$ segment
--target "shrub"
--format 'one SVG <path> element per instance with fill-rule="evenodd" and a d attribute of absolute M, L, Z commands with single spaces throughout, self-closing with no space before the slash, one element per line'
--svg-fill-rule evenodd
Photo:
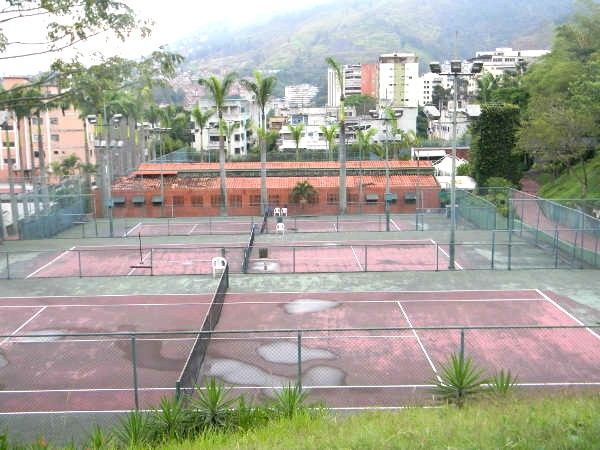
<path fill-rule="evenodd" d="M 507 396 L 513 389 L 517 382 L 517 376 L 513 376 L 509 370 L 504 371 L 504 368 L 491 377 L 489 381 L 489 388 L 491 392 L 499 396 Z"/>
<path fill-rule="evenodd" d="M 211 378 L 206 384 L 204 389 L 196 388 L 197 397 L 193 398 L 191 402 L 192 414 L 191 418 L 194 424 L 201 429 L 210 428 L 220 428 L 225 427 L 228 423 L 228 419 L 231 415 L 231 409 L 237 399 L 227 399 L 229 392 L 222 384 L 218 383 L 215 378 Z"/>
<path fill-rule="evenodd" d="M 280 390 L 276 391 L 275 395 L 276 397 L 274 405 L 274 409 L 278 415 L 287 418 L 291 418 L 300 412 L 305 410 L 306 406 L 305 404 L 307 396 L 306 392 L 302 390 L 300 386 L 289 384 Z"/>
<path fill-rule="evenodd" d="M 471 358 L 465 358 L 453 353 L 447 363 L 441 365 L 439 375 L 433 379 L 434 389 L 434 393 L 442 399 L 448 402 L 454 403 L 459 407 L 463 406 L 466 398 L 479 393 L 483 390 L 482 385 L 488 380 L 483 376 L 484 372 L 481 368 L 476 367 Z"/>
<path fill-rule="evenodd" d="M 119 426 L 114 431 L 115 438 L 123 445 L 127 447 L 132 447 L 144 445 L 152 442 L 154 435 L 152 427 L 147 414 L 139 411 L 132 411 L 125 416 L 125 418 L 121 418 Z"/>

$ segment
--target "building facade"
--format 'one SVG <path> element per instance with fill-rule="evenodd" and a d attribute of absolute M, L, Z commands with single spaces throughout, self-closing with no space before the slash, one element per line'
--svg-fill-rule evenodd
<path fill-rule="evenodd" d="M 379 104 L 385 107 L 409 107 L 414 108 L 418 107 L 420 96 L 421 98 L 421 83 L 419 77 L 419 68 L 418 57 L 413 53 L 393 53 L 391 54 L 384 54 L 379 57 L 378 74 L 378 80 Z"/>
<path fill-rule="evenodd" d="M 285 86 L 284 90 L 285 100 L 289 107 L 305 107 L 310 105 L 313 101 L 318 92 L 318 87 L 308 84 L 302 84 L 298 85 L 293 85 Z"/>

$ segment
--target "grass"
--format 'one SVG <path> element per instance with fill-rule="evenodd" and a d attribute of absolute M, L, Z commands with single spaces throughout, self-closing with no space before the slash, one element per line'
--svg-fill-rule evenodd
<path fill-rule="evenodd" d="M 580 166 L 574 166 L 569 173 L 567 170 L 556 179 L 546 176 L 542 176 L 540 181 L 546 181 L 540 189 L 539 194 L 545 198 L 557 199 L 561 198 L 568 199 L 573 199 L 582 198 L 582 189 L 580 180 L 575 174 L 581 172 Z M 597 155 L 586 163 L 588 178 L 588 189 L 586 198 L 600 198 L 600 151 Z"/>
<path fill-rule="evenodd" d="M 195 440 L 179 443 L 173 442 L 157 448 L 173 450 L 228 449 L 234 448 L 255 449 L 310 449 L 317 448 L 340 449 L 358 448 L 363 449 L 407 448 L 416 449 L 436 449 L 459 448 L 464 449 L 495 448 L 596 449 L 600 433 L 600 398 L 597 394 L 593 396 L 569 397 L 562 396 L 538 399 L 510 398 L 490 401 L 486 399 L 465 405 L 461 410 L 451 405 L 433 409 L 412 408 L 396 412 L 368 413 L 342 417 L 327 414 L 317 415 L 299 414 L 289 419 L 281 419 L 270 422 L 265 426 L 233 433 L 210 432 Z"/>

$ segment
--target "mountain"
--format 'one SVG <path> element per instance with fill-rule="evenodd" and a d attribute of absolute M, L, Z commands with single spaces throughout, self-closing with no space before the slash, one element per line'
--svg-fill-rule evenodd
<path fill-rule="evenodd" d="M 235 29 L 220 25 L 200 31 L 174 44 L 171 48 L 186 56 L 186 67 L 195 72 L 220 72 L 235 71 L 242 75 L 250 74 L 253 69 L 278 71 L 279 86 L 292 83 L 308 82 L 324 88 L 326 84 L 325 56 L 332 56 L 342 63 L 375 62 L 379 54 L 413 50 L 419 57 L 423 65 L 434 59 L 447 59 L 457 56 L 463 58 L 472 57 L 477 50 L 492 50 L 498 47 L 526 48 L 530 49 L 549 48 L 554 27 L 566 19 L 573 9 L 572 0 L 333 0 L 329 3 L 299 12 L 279 15 L 245 28 Z"/>

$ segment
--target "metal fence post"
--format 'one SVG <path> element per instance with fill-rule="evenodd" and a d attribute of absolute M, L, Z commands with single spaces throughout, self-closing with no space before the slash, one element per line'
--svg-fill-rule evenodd
<path fill-rule="evenodd" d="M 170 218 L 167 218 L 167 235 L 170 236 L 171 234 L 170 228 L 171 220 Z"/>
<path fill-rule="evenodd" d="M 298 330 L 297 339 L 297 370 L 298 368 L 297 377 L 297 385 L 299 390 L 302 390 L 302 332 Z"/>
<path fill-rule="evenodd" d="M 364 246 L 365 257 L 364 255 L 364 271 L 366 272 L 368 271 L 367 267 L 368 259 L 368 248 L 366 244 Z"/>
<path fill-rule="evenodd" d="M 81 251 L 79 250 L 75 250 L 77 251 L 78 261 L 78 274 L 80 278 L 82 277 L 82 273 L 81 256 Z"/>
<path fill-rule="evenodd" d="M 175 386 L 176 399 L 179 400 L 181 400 L 181 382 L 178 380 L 177 379 Z"/>
<path fill-rule="evenodd" d="M 292 273 L 295 273 L 296 271 L 295 267 L 296 263 L 296 251 L 295 247 L 292 247 L 292 264 L 293 262 L 292 270 L 293 268 Z"/>
<path fill-rule="evenodd" d="M 153 248 L 150 248 L 150 275 L 152 276 L 154 275 L 153 266 Z"/>
<path fill-rule="evenodd" d="M 554 263 L 554 268 L 558 268 L 559 254 L 559 231 L 555 229 L 554 244 L 554 250 L 555 254 Z"/>
<path fill-rule="evenodd" d="M 598 246 L 599 238 L 600 237 L 596 236 L 595 244 L 594 257 L 594 267 L 598 267 L 597 259 L 598 253 Z"/>
<path fill-rule="evenodd" d="M 464 362 L 465 346 L 464 336 L 465 337 L 464 329 L 461 329 L 460 332 L 460 338 L 459 357 L 461 362 Z"/>
<path fill-rule="evenodd" d="M 492 230 L 492 239 L 491 258 L 491 268 L 493 271 L 494 267 L 495 247 L 495 230 Z"/>
<path fill-rule="evenodd" d="M 435 243 L 436 259 L 436 271 L 439 271 L 439 243 L 437 242 Z"/>
<path fill-rule="evenodd" d="M 509 230 L 508 237 L 508 255 L 507 266 L 507 270 L 511 270 L 512 262 L 512 230 Z"/>
<path fill-rule="evenodd" d="M 10 273 L 10 267 L 9 256 L 9 252 L 6 252 L 6 259 L 7 275 L 7 279 L 9 279 L 11 278 Z"/>
<path fill-rule="evenodd" d="M 339 229 L 339 215 L 336 215 L 336 232 L 337 232 L 341 231 Z"/>
<path fill-rule="evenodd" d="M 135 411 L 139 410 L 138 384 L 137 371 L 136 348 L 136 336 L 132 334 L 131 339 L 131 352 L 132 358 L 133 380 L 134 397 Z"/>

